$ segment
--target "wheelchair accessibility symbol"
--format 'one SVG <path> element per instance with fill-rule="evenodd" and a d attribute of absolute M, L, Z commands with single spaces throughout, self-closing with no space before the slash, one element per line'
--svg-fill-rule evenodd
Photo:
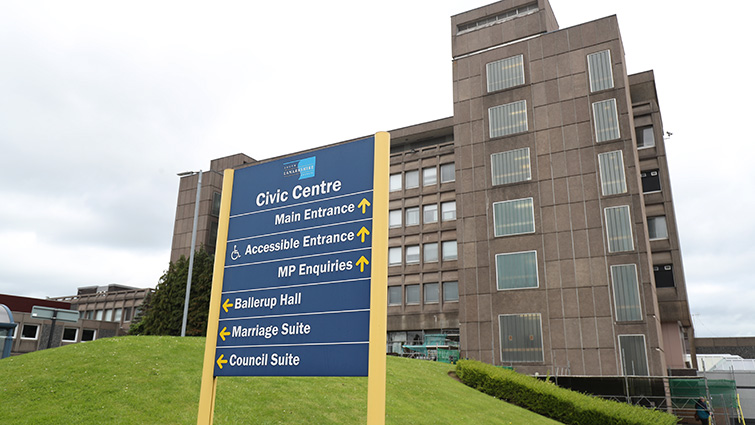
<path fill-rule="evenodd" d="M 231 259 L 235 261 L 236 260 L 240 258 L 240 253 L 237 249 L 237 247 L 235 244 L 233 250 L 231 254 Z"/>

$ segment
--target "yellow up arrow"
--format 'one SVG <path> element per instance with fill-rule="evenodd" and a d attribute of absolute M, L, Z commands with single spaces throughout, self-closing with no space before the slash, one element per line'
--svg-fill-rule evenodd
<path fill-rule="evenodd" d="M 370 232 L 363 226 L 359 231 L 357 234 L 357 236 L 361 236 L 361 242 L 364 243 L 365 241 L 365 236 L 370 234 Z"/>
<path fill-rule="evenodd" d="M 220 369 L 222 370 L 223 366 L 223 364 L 228 363 L 228 360 L 224 360 L 224 356 L 222 353 L 221 356 L 218 358 L 217 363 Z"/>
<path fill-rule="evenodd" d="M 369 201 L 365 198 L 363 198 L 361 202 L 358 204 L 358 208 L 360 208 L 362 209 L 362 213 L 365 214 L 366 212 L 366 207 L 370 206 L 371 205 Z"/>
<path fill-rule="evenodd" d="M 360 266 L 360 272 L 363 272 L 364 270 L 364 266 L 369 264 L 369 261 L 363 256 L 361 256 L 359 260 L 358 260 L 356 264 Z"/>
<path fill-rule="evenodd" d="M 230 335 L 231 333 L 227 331 L 227 327 L 224 327 L 220 332 L 220 334 L 219 334 L 222 340 L 225 341 L 225 337 Z"/>
<path fill-rule="evenodd" d="M 222 306 L 226 313 L 228 312 L 228 307 L 232 307 L 233 306 L 233 302 L 232 304 L 229 299 L 226 299 Z"/>

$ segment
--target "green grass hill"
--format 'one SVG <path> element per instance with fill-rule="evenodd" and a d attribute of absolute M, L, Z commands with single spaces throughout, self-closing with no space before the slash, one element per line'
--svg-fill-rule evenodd
<path fill-rule="evenodd" d="M 198 404 L 205 338 L 149 337 L 130 337 L 105 339 L 36 352 L 0 360 L 0 422 L 4 424 L 195 424 Z M 358 424 L 366 422 L 367 378 L 274 378 L 266 377 L 244 378 L 218 378 L 214 424 Z M 556 422 L 478 392 L 449 377 L 448 373 L 454 366 L 440 363 L 388 357 L 387 370 L 386 424 L 556 424 Z"/>

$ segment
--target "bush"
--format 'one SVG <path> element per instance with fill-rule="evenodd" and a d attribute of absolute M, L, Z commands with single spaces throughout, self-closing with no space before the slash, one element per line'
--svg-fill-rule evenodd
<path fill-rule="evenodd" d="M 669 413 L 602 399 L 561 388 L 551 383 L 505 369 L 472 360 L 460 360 L 456 366 L 456 374 L 465 384 L 487 394 L 517 405 L 539 414 L 561 422 L 565 424 L 634 425 L 650 424 L 667 425 L 677 424 L 678 419 Z"/>

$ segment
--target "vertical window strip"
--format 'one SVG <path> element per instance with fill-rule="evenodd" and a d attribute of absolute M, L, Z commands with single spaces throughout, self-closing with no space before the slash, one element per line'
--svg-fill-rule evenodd
<path fill-rule="evenodd" d="M 594 122 L 597 142 L 600 142 L 618 139 L 620 135 L 617 110 L 616 105 L 616 100 L 612 98 L 607 100 L 593 103 Z"/>
<path fill-rule="evenodd" d="M 527 131 L 528 129 L 526 105 L 526 100 L 519 101 L 503 105 L 496 106 L 489 109 L 489 123 L 490 137 L 494 138 Z"/>
<path fill-rule="evenodd" d="M 528 313 L 530 314 L 507 315 L 500 315 L 499 319 L 501 351 L 501 360 L 504 362 L 542 362 L 544 358 L 543 354 L 542 339 L 542 332 L 541 315 L 538 313 Z"/>
<path fill-rule="evenodd" d="M 501 290 L 531 288 L 539 287 L 538 276 L 537 251 L 526 251 L 528 252 L 509 253 L 496 255 L 496 265 L 497 289 Z"/>
<path fill-rule="evenodd" d="M 616 321 L 642 321 L 642 315 L 636 266 L 635 264 L 628 264 L 622 265 L 611 266 L 611 271 L 614 293 L 614 302 L 616 309 Z"/>
<path fill-rule="evenodd" d="M 492 184 L 497 185 L 513 183 L 523 181 L 531 180 L 530 153 L 529 148 L 523 148 L 510 151 L 491 154 L 492 180 Z"/>
<path fill-rule="evenodd" d="M 523 59 L 523 55 L 519 55 L 486 64 L 487 84 L 487 88 L 488 92 L 492 92 L 524 84 L 525 80 L 524 76 Z"/>
<path fill-rule="evenodd" d="M 611 61 L 610 50 L 605 50 L 603 51 L 588 55 L 588 67 L 591 93 L 592 92 L 613 88 L 614 86 Z"/>
<path fill-rule="evenodd" d="M 623 156 L 621 151 L 610 152 L 599 154 L 599 163 L 602 191 L 603 196 L 618 194 L 627 192 L 623 160 Z"/>
<path fill-rule="evenodd" d="M 609 252 L 615 252 L 632 251 L 634 248 L 630 213 L 629 206 L 610 207 L 605 209 L 606 229 L 608 242 Z"/>
<path fill-rule="evenodd" d="M 645 335 L 619 335 L 619 345 L 621 352 L 623 371 L 625 375 L 645 376 L 649 376 L 645 340 Z"/>
<path fill-rule="evenodd" d="M 493 203 L 494 222 L 494 232 L 496 237 L 535 232 L 533 198 L 526 198 L 522 199 Z"/>

